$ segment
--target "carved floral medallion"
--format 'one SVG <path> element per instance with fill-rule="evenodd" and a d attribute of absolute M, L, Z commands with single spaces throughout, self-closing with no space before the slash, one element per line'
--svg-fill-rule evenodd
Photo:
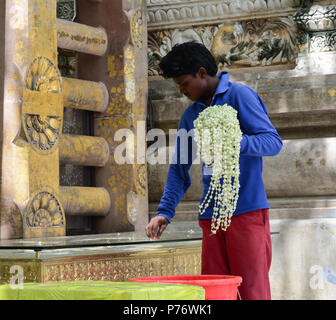
<path fill-rule="evenodd" d="M 61 119 L 58 117 L 54 117 L 38 115 L 26 114 L 24 123 L 26 131 L 28 134 L 28 138 L 33 145 L 40 150 L 48 150 L 52 149 L 58 140 L 61 126 Z"/>
<path fill-rule="evenodd" d="M 28 68 L 26 74 L 25 83 L 25 87 L 33 91 L 45 92 L 54 93 L 61 93 L 61 77 L 57 67 L 48 59 L 44 57 L 39 57 L 34 59 Z"/>
<path fill-rule="evenodd" d="M 27 207 L 26 220 L 26 225 L 29 227 L 45 227 L 64 226 L 64 215 L 60 204 L 58 200 L 54 195 L 46 191 L 36 194 L 30 202 Z"/>

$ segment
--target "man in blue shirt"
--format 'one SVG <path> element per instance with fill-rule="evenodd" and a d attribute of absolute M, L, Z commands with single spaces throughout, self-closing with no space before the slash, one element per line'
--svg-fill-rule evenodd
<path fill-rule="evenodd" d="M 179 87 L 181 93 L 194 101 L 184 112 L 179 123 L 179 132 L 183 129 L 188 132 L 194 129 L 193 122 L 204 109 L 212 105 L 222 105 L 227 104 L 237 110 L 237 115 L 242 133 L 239 164 L 240 168 L 239 181 L 240 185 L 238 202 L 229 227 L 226 231 L 219 229 L 216 234 L 212 234 L 210 228 L 213 211 L 213 203 L 207 209 L 205 213 L 199 216 L 199 223 L 203 231 L 202 252 L 202 274 L 229 274 L 241 276 L 243 280 L 239 290 L 242 299 L 270 299 L 269 271 L 271 260 L 271 242 L 269 224 L 269 206 L 262 178 L 262 157 L 276 155 L 282 149 L 282 140 L 268 118 L 266 107 L 256 92 L 244 85 L 230 82 L 228 72 L 223 72 L 217 75 L 218 69 L 214 58 L 208 50 L 203 45 L 193 42 L 188 42 L 176 46 L 161 60 L 160 67 L 165 78 L 171 78 Z M 164 192 L 157 211 L 157 216 L 152 219 L 146 227 L 146 234 L 153 239 L 159 239 L 162 233 L 175 214 L 175 209 L 189 187 L 191 182 L 189 171 L 194 158 L 194 139 L 189 139 L 186 144 L 181 145 L 182 141 L 178 136 L 176 143 L 174 161 L 170 166 Z M 203 163 L 203 179 L 204 191 L 201 202 L 207 193 L 210 185 L 211 175 L 206 171 Z M 182 161 L 182 151 L 187 149 L 187 161 Z"/>

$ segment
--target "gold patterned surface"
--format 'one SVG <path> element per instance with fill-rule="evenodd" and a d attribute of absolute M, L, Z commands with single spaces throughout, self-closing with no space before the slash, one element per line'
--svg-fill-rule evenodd
<path fill-rule="evenodd" d="M 58 139 L 62 127 L 63 107 L 62 86 L 60 74 L 57 68 L 56 11 L 56 0 L 40 0 L 18 1 L 8 1 L 8 7 L 6 11 L 6 29 L 4 34 L 6 43 L 6 61 L 5 84 L 8 80 L 10 84 L 5 95 L 5 105 L 2 122 L 7 124 L 2 138 L 1 152 L 4 156 L 1 163 L 3 169 L 1 173 L 1 220 L 9 221 L 12 231 L 5 236 L 10 238 L 59 235 L 64 234 L 65 219 L 62 210 L 56 210 L 45 192 L 49 192 L 57 200 L 59 184 L 59 172 Z"/>
<path fill-rule="evenodd" d="M 17 266 L 22 267 L 23 271 L 23 282 L 43 282 L 42 273 L 42 268 L 43 268 L 42 264 L 39 260 L 15 259 L 16 260 L 10 259 L 0 259 L 0 284 L 9 283 L 15 274 L 13 267 Z"/>
<path fill-rule="evenodd" d="M 127 101 L 131 103 L 134 103 L 136 98 L 135 77 L 135 51 L 133 47 L 134 46 L 129 45 L 125 48 L 124 53 L 124 65 L 125 87 L 125 96 Z"/>
<path fill-rule="evenodd" d="M 133 14 L 131 17 L 130 26 L 131 32 L 131 36 L 132 44 L 137 47 L 141 49 L 143 46 L 143 41 L 144 23 L 141 9 L 137 9 Z"/>
<path fill-rule="evenodd" d="M 192 241 L 190 245 L 184 243 L 184 245 L 158 245 L 156 249 L 147 250 L 139 247 L 136 251 L 94 254 L 86 255 L 84 247 L 82 255 L 75 254 L 60 258 L 20 259 L 2 259 L 0 256 L 0 283 L 9 283 L 12 276 L 9 269 L 14 265 L 19 265 L 23 267 L 24 271 L 24 281 L 35 282 L 60 281 L 89 280 L 122 281 L 126 281 L 131 278 L 138 277 L 152 276 L 200 274 L 201 270 L 201 247 L 199 242 Z"/>
<path fill-rule="evenodd" d="M 147 197 L 147 168 L 146 164 L 141 164 L 135 163 L 137 164 L 134 164 L 135 175 L 134 184 L 135 190 L 138 196 L 142 199 L 146 199 Z"/>

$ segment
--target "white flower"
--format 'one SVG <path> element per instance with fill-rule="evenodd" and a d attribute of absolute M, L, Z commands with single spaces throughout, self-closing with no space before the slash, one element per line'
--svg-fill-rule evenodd
<path fill-rule="evenodd" d="M 211 230 L 214 234 L 220 227 L 225 231 L 230 224 L 232 215 L 236 208 L 238 197 L 239 187 L 239 164 L 240 144 L 242 135 L 237 117 L 237 110 L 226 104 L 222 106 L 217 105 L 209 107 L 199 114 L 198 118 L 194 121 L 195 133 L 194 137 L 200 149 L 200 155 L 206 166 L 212 167 L 212 175 L 210 185 L 208 192 L 199 208 L 202 215 L 208 207 L 212 199 L 214 199 L 214 211 L 212 219 Z"/>

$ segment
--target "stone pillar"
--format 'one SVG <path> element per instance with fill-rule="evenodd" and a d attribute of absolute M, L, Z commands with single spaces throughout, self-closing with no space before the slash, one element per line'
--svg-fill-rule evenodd
<path fill-rule="evenodd" d="M 5 48 L 4 60 L 6 68 L 1 70 L 0 78 L 4 79 L 3 99 L 1 99 L 1 139 L 1 222 L 9 226 L 9 233 L 0 235 L 1 237 L 24 238 L 65 235 L 65 218 L 63 209 L 59 199 L 59 158 L 58 143 L 62 128 L 63 106 L 61 79 L 57 66 L 56 9 L 56 0 L 32 0 L 26 1 L 8 0 L 3 2 L 5 6 L 1 12 L 4 16 L 0 23 L 5 23 L 5 28 L 1 29 L 2 44 Z"/>
<path fill-rule="evenodd" d="M 145 157 L 141 157 L 137 162 L 130 161 L 122 165 L 118 164 L 114 158 L 114 151 L 121 142 L 115 140 L 114 135 L 120 129 L 126 129 L 135 135 L 131 145 L 140 152 L 145 153 L 145 130 L 147 94 L 147 46 L 145 1 L 127 0 L 120 0 L 112 1 L 105 0 L 101 1 L 79 1 L 77 22 L 95 27 L 103 27 L 106 31 L 108 39 L 108 48 L 104 56 L 99 57 L 82 54 L 78 54 L 78 79 L 103 82 L 106 86 L 110 96 L 107 108 L 105 112 L 94 115 L 94 135 L 104 137 L 109 144 L 110 152 L 110 158 L 104 167 L 96 169 L 96 186 L 106 188 L 110 195 L 112 205 L 108 216 L 97 218 L 96 231 L 101 233 L 142 230 L 148 221 L 147 178 Z"/>

